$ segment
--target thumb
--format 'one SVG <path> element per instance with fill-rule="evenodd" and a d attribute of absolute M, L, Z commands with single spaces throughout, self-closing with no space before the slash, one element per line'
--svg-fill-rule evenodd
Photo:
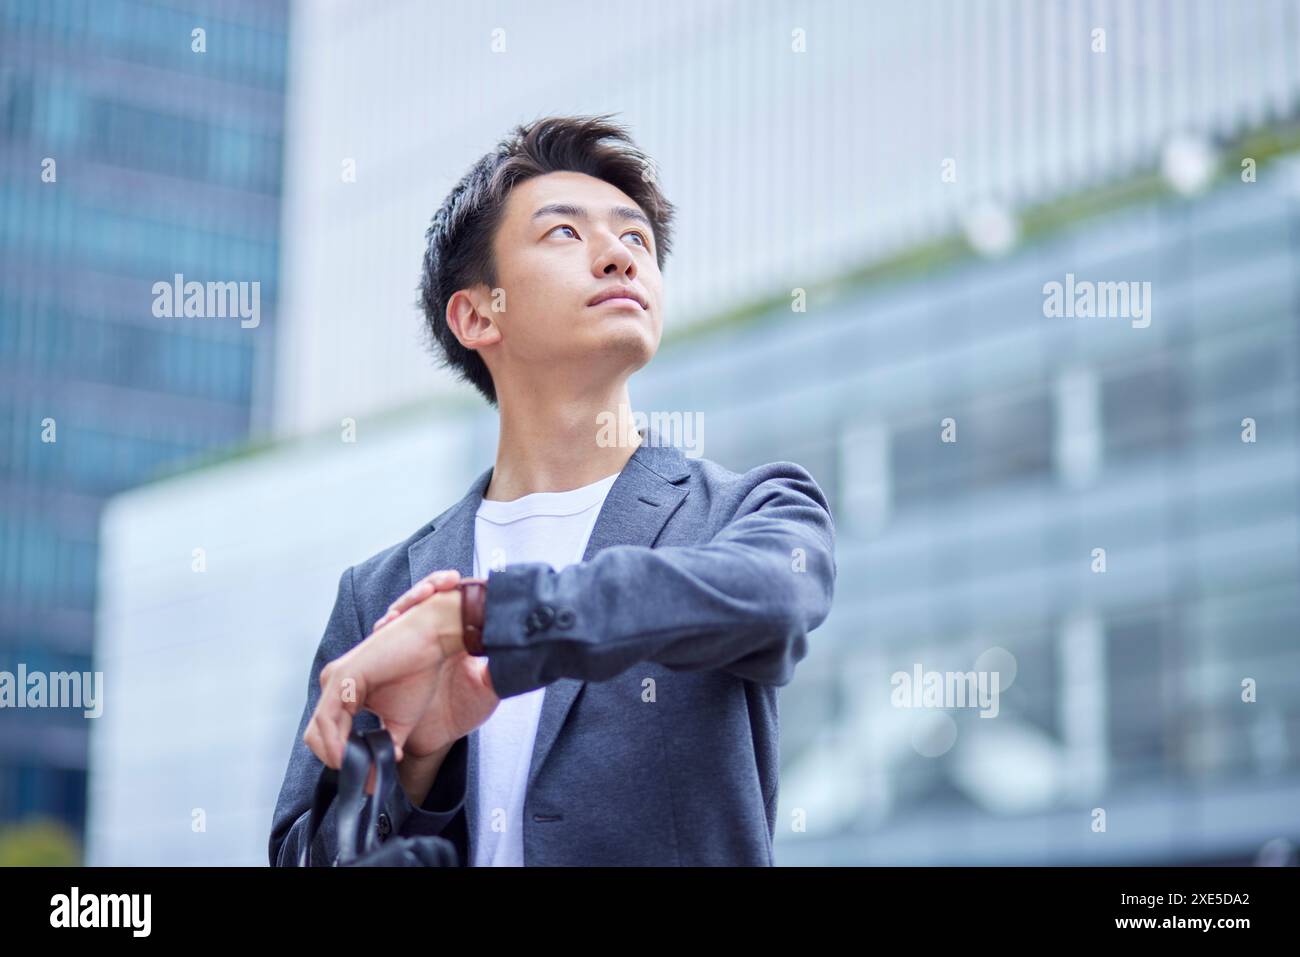
<path fill-rule="evenodd" d="M 484 688 L 495 693 L 490 671 L 488 664 L 488 658 L 483 657 L 473 659 L 478 662 L 479 674 L 478 676 Z"/>

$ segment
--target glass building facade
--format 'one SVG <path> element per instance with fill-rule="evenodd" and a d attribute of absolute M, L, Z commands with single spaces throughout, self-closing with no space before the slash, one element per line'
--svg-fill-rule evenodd
<path fill-rule="evenodd" d="M 1145 190 L 1161 166 L 1196 167 L 1197 145 L 1220 149 L 1228 167 L 1256 146 L 1283 157 L 1300 147 L 1300 5 L 1272 0 L 818 2 L 795 11 L 738 0 L 625 9 L 625 41 L 615 52 L 585 3 L 298 4 L 287 42 L 285 3 L 254 0 L 11 0 L 0 11 L 0 670 L 105 668 L 109 708 L 93 723 L 73 711 L 0 714 L 0 826 L 36 811 L 85 820 L 89 864 L 263 864 L 270 815 L 340 571 L 404 537 L 460 497 L 496 451 L 496 415 L 434 368 L 417 342 L 413 295 L 428 217 L 469 163 L 530 113 L 615 111 L 654 158 L 683 217 L 667 279 L 668 339 L 631 385 L 635 408 L 702 420 L 701 454 L 735 470 L 783 458 L 805 465 L 828 493 L 839 533 L 836 604 L 781 698 L 781 776 L 776 848 L 778 863 L 1249 863 L 1277 838 L 1300 844 L 1300 649 L 1300 341 L 1297 337 L 1297 183 L 1293 160 L 1261 161 L 1257 183 L 1230 178 L 1194 199 Z M 262 323 L 153 317 L 151 286 L 180 274 L 197 281 L 262 282 Z M 996 720 L 968 708 L 895 708 L 891 678 L 913 670 L 997 672 L 1003 684 Z M 1046 315 L 1045 284 L 1150 283 L 1150 322 Z M 1128 197 L 1120 210 L 1025 233 L 1000 257 L 926 258 L 1006 218 L 1027 226 L 1039 206 L 1082 208 L 1113 188 Z M 140 487 L 168 465 L 270 425 L 284 444 Z M 358 422 L 361 444 L 339 441 L 341 418 Z M 190 550 L 201 543 L 211 566 L 193 575 Z M 793 287 L 810 289 L 806 311 L 789 308 Z"/>
<path fill-rule="evenodd" d="M 285 2 L 164 3 L 141 0 L 14 0 L 0 4 L 0 671 L 90 672 L 97 591 L 98 524 L 106 498 L 198 454 L 245 441 L 263 419 L 275 313 L 288 11 Z M 38 813 L 59 818 L 78 839 L 84 827 L 89 721 L 76 709 L 11 710 L 0 715 L 0 826 Z M 178 273 L 187 281 L 259 283 L 259 321 L 254 328 L 234 318 L 164 318 L 154 314 L 154 283 L 171 284 Z"/>
<path fill-rule="evenodd" d="M 734 471 L 787 459 L 807 467 L 827 494 L 836 523 L 838 576 L 833 608 L 780 697 L 781 769 L 775 851 L 778 864 L 1244 864 L 1294 853 L 1300 803 L 1300 323 L 1300 204 L 1287 161 L 1276 162 L 1251 185 L 1230 179 L 1198 198 L 1156 197 L 1061 227 L 994 260 L 969 257 L 919 274 L 848 289 L 665 346 L 630 385 L 634 409 L 658 417 L 662 434 Z M 364 444 L 323 433 L 308 444 L 283 444 L 116 497 L 104 529 L 108 614 L 99 647 L 129 704 L 102 718 L 95 742 L 89 853 L 94 864 L 263 865 L 271 813 L 304 703 L 304 683 L 343 570 L 403 538 L 460 497 L 497 450 L 497 414 L 483 403 L 461 415 L 439 402 L 366 420 Z M 1001 685 L 995 717 L 972 707 L 896 708 L 891 678 L 919 666 L 928 672 L 997 671 Z M 1075 280 L 1151 282 L 1146 318 L 1047 316 L 1044 286 Z M 212 571 L 195 576 L 181 559 L 194 541 L 207 543 Z M 208 833 L 191 834 L 192 808 L 206 810 Z"/>
<path fill-rule="evenodd" d="M 1294 160 L 1275 165 L 1259 183 L 1230 179 L 1203 197 L 1157 199 L 1066 228 L 993 261 L 977 259 L 715 336 L 658 356 L 635 398 L 640 409 L 700 410 L 706 425 L 703 454 L 739 470 L 782 457 L 805 464 L 827 492 L 837 521 L 839 574 L 834 608 L 782 703 L 782 765 L 778 857 L 784 863 L 1248 863 L 1272 839 L 1297 839 L 1300 822 L 1300 223 L 1300 168 Z M 996 721 L 964 707 L 910 711 L 891 700 L 893 675 L 926 671 L 998 670 L 1003 684 Z M 1150 282 L 1147 317 L 1051 317 L 1045 290 L 1069 276 L 1080 282 Z"/>

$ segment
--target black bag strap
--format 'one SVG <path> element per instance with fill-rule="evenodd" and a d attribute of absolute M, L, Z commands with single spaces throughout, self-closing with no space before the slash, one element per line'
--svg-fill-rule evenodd
<path fill-rule="evenodd" d="M 316 785 L 306 836 L 298 848 L 298 866 L 305 867 L 310 865 L 310 849 L 322 821 L 336 795 L 339 803 L 336 819 L 339 852 L 338 861 L 343 864 L 356 856 L 357 836 L 361 806 L 365 798 L 364 790 L 371 763 L 371 747 L 363 733 L 354 729 L 349 735 L 340 770 L 324 767 Z M 371 817 L 377 812 L 372 806 Z M 377 780 L 376 794 L 380 793 Z M 368 830 L 373 831 L 373 824 Z"/>
<path fill-rule="evenodd" d="M 389 732 L 384 727 L 365 732 L 365 738 L 370 758 L 372 758 L 376 773 L 374 792 L 370 802 L 366 825 L 362 836 L 363 844 L 360 854 L 366 854 L 373 850 L 379 842 L 377 836 L 379 815 L 397 776 L 394 746 Z"/>

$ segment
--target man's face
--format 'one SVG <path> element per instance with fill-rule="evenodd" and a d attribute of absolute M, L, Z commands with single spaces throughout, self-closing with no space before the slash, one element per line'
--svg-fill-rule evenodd
<path fill-rule="evenodd" d="M 619 188 L 586 174 L 564 171 L 531 178 L 512 189 L 494 240 L 498 284 L 504 292 L 504 311 L 489 314 L 500 330 L 500 342 L 491 347 L 499 377 L 510 377 L 515 369 L 538 368 L 572 377 L 575 385 L 599 385 L 644 366 L 658 349 L 662 330 L 662 278 L 656 260 L 656 238 L 638 205 Z M 622 299 L 589 305 L 594 296 L 625 286 L 644 304 Z"/>

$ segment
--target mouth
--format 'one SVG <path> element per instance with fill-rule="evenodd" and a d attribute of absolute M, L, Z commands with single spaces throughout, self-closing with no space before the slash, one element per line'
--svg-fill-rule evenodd
<path fill-rule="evenodd" d="M 596 295 L 587 305 L 593 307 L 600 305 L 610 304 L 624 308 L 632 307 L 645 311 L 648 307 L 642 295 L 635 290 L 627 287 L 619 287 L 610 289 Z"/>

